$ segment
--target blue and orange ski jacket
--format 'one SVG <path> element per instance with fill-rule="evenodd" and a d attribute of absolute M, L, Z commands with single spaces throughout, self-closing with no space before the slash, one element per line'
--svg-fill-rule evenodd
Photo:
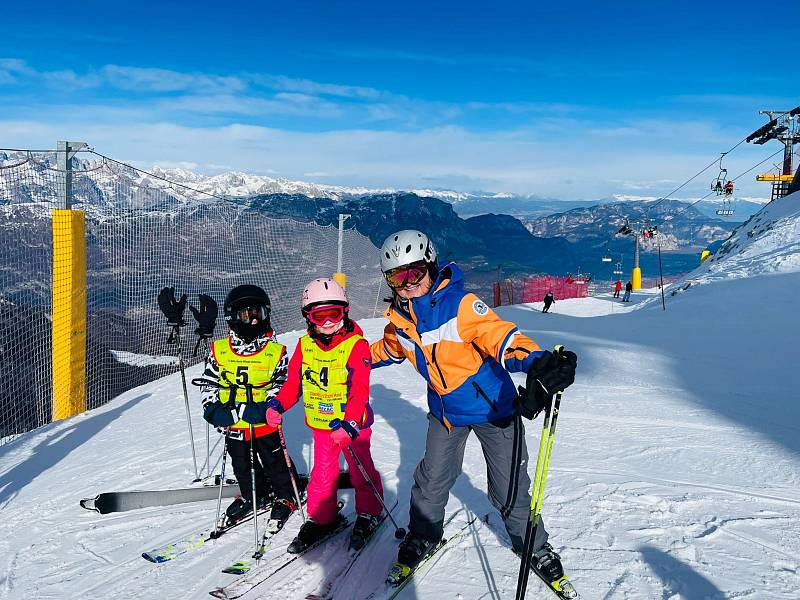
<path fill-rule="evenodd" d="M 514 324 L 503 320 L 475 295 L 464 290 L 463 274 L 454 263 L 443 266 L 428 295 L 410 300 L 407 313 L 393 303 L 384 313 L 390 323 L 385 328 L 383 338 L 370 345 L 372 368 L 378 368 L 409 359 L 428 384 L 428 404 L 430 412 L 447 427 L 473 425 L 502 419 L 514 415 L 517 390 L 508 372 L 526 371 L 543 352 L 534 341 L 523 335 Z"/>

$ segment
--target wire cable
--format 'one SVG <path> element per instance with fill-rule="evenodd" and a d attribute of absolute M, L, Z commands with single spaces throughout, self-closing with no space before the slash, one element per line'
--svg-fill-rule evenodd
<path fill-rule="evenodd" d="M 784 151 L 783 149 L 780 149 L 750 168 L 729 180 L 729 181 L 733 182 L 745 175 Z M 703 201 L 710 196 L 716 193 L 712 191 L 708 193 L 703 197 L 688 205 L 684 208 L 673 215 L 674 217 L 678 216 L 690 208 Z"/>
<path fill-rule="evenodd" d="M 720 158 L 716 158 L 705 167 L 672 191 L 664 196 L 645 211 L 645 216 L 660 203 L 670 198 L 674 194 L 720 161 Z M 747 140 L 747 136 L 746 136 L 727 151 L 721 154 L 722 156 L 726 156 Z"/>
<path fill-rule="evenodd" d="M 166 183 L 170 186 L 176 186 L 195 193 L 205 195 L 223 201 L 230 201 L 230 198 L 222 196 L 209 192 L 197 189 L 187 185 L 172 181 L 166 178 L 139 168 L 124 162 L 116 160 L 98 152 L 93 149 L 89 149 L 88 151 L 103 159 L 143 174 Z"/>

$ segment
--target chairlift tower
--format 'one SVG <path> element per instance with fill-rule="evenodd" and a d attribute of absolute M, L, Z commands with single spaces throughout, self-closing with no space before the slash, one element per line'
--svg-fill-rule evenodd
<path fill-rule="evenodd" d="M 635 251 L 634 254 L 634 263 L 632 271 L 632 277 L 631 282 L 634 290 L 640 290 L 642 286 L 642 277 L 640 265 L 640 240 L 641 232 L 637 229 L 634 236 Z"/>
<path fill-rule="evenodd" d="M 755 176 L 757 181 L 767 181 L 772 183 L 771 201 L 788 194 L 791 182 L 795 178 L 792 161 L 794 144 L 800 143 L 800 106 L 789 111 L 773 111 L 769 110 L 759 111 L 760 114 L 766 115 L 770 119 L 768 123 L 755 131 L 746 138 L 746 142 L 761 145 L 771 140 L 777 140 L 784 144 L 784 157 L 781 172 L 777 174 L 769 173 Z"/>

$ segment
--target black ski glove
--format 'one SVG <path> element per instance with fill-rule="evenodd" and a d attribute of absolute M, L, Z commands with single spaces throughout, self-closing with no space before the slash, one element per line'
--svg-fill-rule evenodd
<path fill-rule="evenodd" d="M 527 377 L 525 394 L 520 387 L 519 409 L 524 418 L 533 419 L 549 404 L 554 394 L 567 388 L 574 382 L 577 357 L 574 352 L 564 350 L 560 348 L 556 353 L 546 351 L 533 363 L 528 372 Z"/>
<path fill-rule="evenodd" d="M 203 416 L 206 421 L 212 425 L 218 427 L 230 427 L 240 420 L 239 407 L 244 407 L 244 404 L 235 405 L 231 406 L 231 403 L 223 403 L 219 401 L 207 403 L 204 407 Z"/>
<path fill-rule="evenodd" d="M 183 314 L 185 310 L 187 298 L 186 293 L 181 296 L 180 300 L 175 300 L 175 287 L 164 287 L 158 295 L 158 304 L 168 321 L 168 325 L 175 327 L 180 327 L 187 324 L 183 319 Z"/>
<path fill-rule="evenodd" d="M 210 339 L 213 335 L 218 314 L 218 305 L 212 297 L 204 294 L 199 294 L 199 310 L 190 304 L 190 309 L 199 326 L 194 330 L 198 337 L 192 355 L 196 355 L 202 340 Z"/>
<path fill-rule="evenodd" d="M 261 425 L 266 423 L 266 416 L 267 404 L 263 402 L 258 403 L 251 401 L 240 405 L 239 411 L 240 418 L 245 421 L 254 425 Z"/>
<path fill-rule="evenodd" d="M 212 297 L 204 294 L 199 294 L 199 310 L 190 304 L 190 310 L 198 324 L 195 333 L 202 338 L 212 338 L 218 315 L 218 305 Z"/>

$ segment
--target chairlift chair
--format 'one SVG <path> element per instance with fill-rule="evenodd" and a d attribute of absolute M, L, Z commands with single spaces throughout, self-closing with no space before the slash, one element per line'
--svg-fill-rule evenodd
<path fill-rule="evenodd" d="M 732 182 L 728 182 L 725 186 L 724 194 L 722 200 L 722 207 L 714 212 L 719 216 L 728 217 L 733 215 L 735 213 L 733 191 L 734 187 Z"/>
<path fill-rule="evenodd" d="M 722 160 L 726 153 L 722 153 L 719 162 L 719 173 L 716 178 L 712 180 L 711 189 L 719 196 L 726 195 L 726 187 L 729 182 L 727 180 L 727 169 L 722 167 Z"/>
<path fill-rule="evenodd" d="M 612 262 L 612 258 L 608 250 L 608 241 L 605 245 L 605 250 L 601 260 L 605 263 L 609 263 Z"/>

